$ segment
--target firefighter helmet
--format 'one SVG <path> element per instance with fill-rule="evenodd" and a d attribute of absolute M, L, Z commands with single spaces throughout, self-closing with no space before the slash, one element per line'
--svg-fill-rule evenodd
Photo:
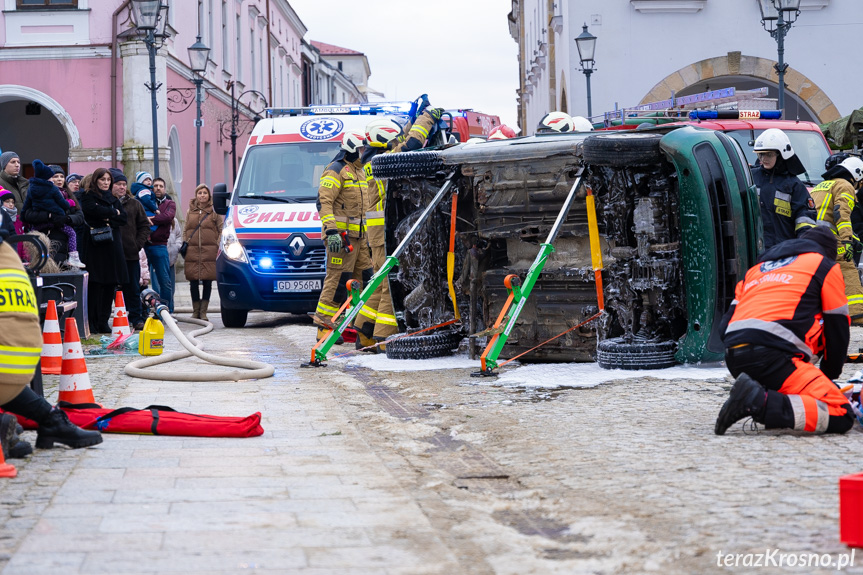
<path fill-rule="evenodd" d="M 537 128 L 537 133 L 564 132 L 569 132 L 573 130 L 573 120 L 571 116 L 564 112 L 554 111 L 547 114 L 541 119 Z"/>
<path fill-rule="evenodd" d="M 488 140 L 508 139 L 516 137 L 516 134 L 514 130 L 505 124 L 501 124 L 501 125 L 493 129 L 489 135 Z"/>
<path fill-rule="evenodd" d="M 756 140 L 753 148 L 755 152 L 774 151 L 778 152 L 783 159 L 787 160 L 795 154 L 788 137 L 782 130 L 775 128 L 771 128 L 764 131 Z"/>
<path fill-rule="evenodd" d="M 349 153 L 356 153 L 359 149 L 365 145 L 365 135 L 363 132 L 354 130 L 348 130 L 343 135 L 341 145 L 341 149 Z"/>
<path fill-rule="evenodd" d="M 371 121 L 366 127 L 366 139 L 369 146 L 376 147 L 385 147 L 391 141 L 398 137 L 402 130 L 400 125 L 392 119 L 386 118 L 382 118 Z"/>
<path fill-rule="evenodd" d="M 837 165 L 840 166 L 849 172 L 857 184 L 863 179 L 863 160 L 854 156 L 850 156 Z"/>
<path fill-rule="evenodd" d="M 573 127 L 573 131 L 582 132 L 586 132 L 593 131 L 593 126 L 591 122 L 586 118 L 581 116 L 572 116 Z"/>

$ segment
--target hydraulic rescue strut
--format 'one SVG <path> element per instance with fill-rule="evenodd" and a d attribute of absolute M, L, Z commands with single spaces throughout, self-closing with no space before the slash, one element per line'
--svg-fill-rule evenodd
<path fill-rule="evenodd" d="M 440 203 L 451 187 L 457 173 L 453 172 L 431 201 L 392 254 L 388 256 L 380 270 L 372 276 L 365 288 L 359 291 L 360 283 L 355 280 L 348 281 L 348 288 L 351 294 L 349 298 L 333 318 L 333 325 L 328 327 L 333 330 L 318 341 L 311 351 L 311 361 L 307 364 L 301 364 L 305 367 L 323 367 L 327 358 L 327 354 L 343 332 L 351 324 L 358 313 L 393 268 L 399 264 L 399 258 L 405 250 L 421 227 Z M 346 308 L 348 308 L 344 317 L 337 326 L 335 323 Z"/>
<path fill-rule="evenodd" d="M 554 224 L 545 242 L 540 245 L 540 250 L 522 282 L 516 274 L 509 275 L 503 280 L 509 295 L 492 329 L 478 335 L 490 335 L 491 339 L 481 357 L 481 370 L 470 374 L 475 377 L 496 377 L 494 370 L 499 367 L 498 358 L 527 300 L 530 296 L 534 286 L 545 266 L 547 259 L 554 251 L 553 243 L 569 213 L 584 171 L 580 169 Z M 603 307 L 601 271 L 602 263 L 594 200 L 591 190 L 588 189 L 587 206 L 592 263 L 596 278 L 597 294 L 600 311 Z M 517 303 L 513 312 L 507 315 L 513 303 Z"/>

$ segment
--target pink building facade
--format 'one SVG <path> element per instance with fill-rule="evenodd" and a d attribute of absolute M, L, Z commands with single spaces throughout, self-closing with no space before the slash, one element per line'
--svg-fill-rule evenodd
<path fill-rule="evenodd" d="M 127 0 L 47 0 L 35 8 L 32 0 L 2 0 L 0 25 L 0 149 L 18 152 L 27 171 L 34 158 L 64 166 L 67 172 L 90 173 L 98 167 L 122 167 L 131 182 L 137 170 L 154 171 L 149 60 L 148 50 L 135 28 Z M 200 162 L 201 182 L 209 184 L 234 181 L 231 151 L 231 82 L 240 105 L 240 121 L 235 123 L 237 163 L 243 152 L 251 129 L 251 118 L 267 106 L 287 107 L 303 105 L 302 50 L 306 28 L 286 0 L 165 0 L 169 7 L 166 30 L 168 36 L 156 55 L 158 150 L 159 173 L 185 211 L 196 186 L 196 165 L 195 88 L 187 50 L 199 34 L 211 50 L 203 84 Z"/>

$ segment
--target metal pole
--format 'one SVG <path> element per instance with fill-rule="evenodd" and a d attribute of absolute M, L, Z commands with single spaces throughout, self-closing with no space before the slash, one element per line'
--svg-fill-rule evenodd
<path fill-rule="evenodd" d="M 154 179 L 159 177 L 158 135 L 157 104 L 157 96 L 156 92 L 158 88 L 156 84 L 155 43 L 154 29 L 147 32 L 145 42 L 148 48 L 150 69 L 151 110 L 152 114 L 153 146 L 154 166 L 153 171 Z"/>
<path fill-rule="evenodd" d="M 592 116 L 592 107 L 591 92 L 590 77 L 593 71 L 594 70 L 586 69 L 585 68 L 584 73 L 586 77 L 587 99 L 587 116 L 589 120 Z"/>
<path fill-rule="evenodd" d="M 238 136 L 236 131 L 238 120 L 238 109 L 237 102 L 234 96 L 234 84 L 232 81 L 231 86 L 232 113 L 231 115 L 231 133 L 230 137 L 231 141 L 231 152 L 233 168 L 233 180 L 236 181 L 237 173 L 236 150 L 236 141 Z"/>
<path fill-rule="evenodd" d="M 783 118 L 785 117 L 784 91 L 785 91 L 784 81 L 786 65 L 784 63 L 784 38 L 786 30 L 783 14 L 781 8 L 778 12 L 778 16 L 776 32 L 776 38 L 778 46 L 778 61 L 777 68 L 779 84 L 778 99 L 778 106 Z"/>
<path fill-rule="evenodd" d="M 197 103 L 196 112 L 196 180 L 195 186 L 199 185 L 201 182 L 201 160 L 200 156 L 201 152 L 201 101 L 202 97 L 201 90 L 203 79 L 197 77 L 194 81 L 196 86 L 196 99 Z"/>

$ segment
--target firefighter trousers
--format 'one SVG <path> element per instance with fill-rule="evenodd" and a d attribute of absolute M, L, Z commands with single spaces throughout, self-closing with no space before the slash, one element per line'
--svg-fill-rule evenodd
<path fill-rule="evenodd" d="M 857 315 L 863 314 L 863 285 L 861 285 L 860 276 L 856 267 L 853 261 L 848 261 L 843 258 L 838 261 L 843 277 L 845 284 L 845 291 L 849 307 L 849 314 L 853 317 Z M 856 325 L 863 325 L 863 317 L 851 320 Z"/>
<path fill-rule="evenodd" d="M 735 378 L 744 372 L 763 386 L 768 391 L 763 416 L 754 419 L 769 429 L 790 429 L 815 433 L 846 433 L 854 424 L 854 415 L 846 397 L 833 382 L 817 367 L 800 358 L 776 349 L 758 345 L 746 344 L 726 350 L 726 365 Z"/>
<path fill-rule="evenodd" d="M 344 250 L 337 252 L 331 252 L 327 247 L 327 272 L 315 313 L 326 321 L 332 321 L 332 317 L 336 314 L 349 295 L 346 284 L 350 279 L 360 279 L 364 283 L 372 276 L 372 264 L 367 245 L 364 238 L 357 239 L 351 238 L 351 244 L 355 248 L 350 252 Z"/>
<path fill-rule="evenodd" d="M 373 337 L 378 340 L 382 340 L 398 332 L 398 327 L 393 308 L 392 301 L 389 290 L 388 278 L 384 278 L 369 300 L 360 311 L 355 322 L 356 328 L 367 337 Z M 372 246 L 371 253 L 374 273 L 378 272 L 384 265 L 387 256 L 385 246 Z"/>

